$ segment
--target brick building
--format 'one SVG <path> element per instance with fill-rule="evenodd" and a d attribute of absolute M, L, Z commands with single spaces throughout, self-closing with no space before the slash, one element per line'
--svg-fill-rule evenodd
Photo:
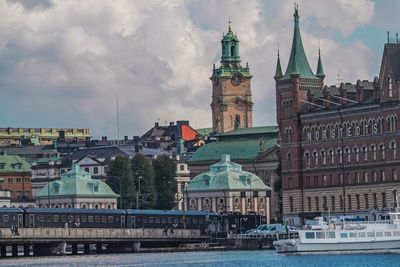
<path fill-rule="evenodd" d="M 281 140 L 282 174 L 283 190 L 283 208 L 284 218 L 295 224 L 301 224 L 303 220 L 320 214 L 351 215 L 369 219 L 375 219 L 386 214 L 389 209 L 395 205 L 395 197 L 400 187 L 398 179 L 399 163 L 398 143 L 400 142 L 398 119 L 400 115 L 400 95 L 399 91 L 400 71 L 400 46 L 397 42 L 385 44 L 379 76 L 372 81 L 358 81 L 354 84 L 343 83 L 339 86 L 324 86 L 324 73 L 320 56 L 315 76 L 311 69 L 304 51 L 300 34 L 298 10 L 295 10 L 294 35 L 290 58 L 285 75 L 281 70 L 279 55 L 275 74 L 276 88 L 277 114 Z"/>

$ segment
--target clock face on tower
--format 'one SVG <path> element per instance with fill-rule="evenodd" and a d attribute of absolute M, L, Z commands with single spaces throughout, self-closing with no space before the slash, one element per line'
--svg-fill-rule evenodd
<path fill-rule="evenodd" d="M 242 76 L 238 73 L 237 72 L 233 74 L 231 78 L 231 81 L 232 85 L 236 86 L 240 85 L 240 84 L 242 81 Z"/>

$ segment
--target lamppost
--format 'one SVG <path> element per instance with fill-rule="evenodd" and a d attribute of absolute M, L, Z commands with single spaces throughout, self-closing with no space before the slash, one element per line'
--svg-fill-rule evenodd
<path fill-rule="evenodd" d="M 123 207 L 122 198 L 121 190 L 122 190 L 121 178 L 117 176 L 106 176 L 109 178 L 115 178 L 119 180 L 119 195 L 120 209 L 124 208 Z"/>
<path fill-rule="evenodd" d="M 136 195 L 136 209 L 139 210 L 139 199 L 141 192 L 141 182 L 142 176 L 138 176 L 138 191 Z"/>

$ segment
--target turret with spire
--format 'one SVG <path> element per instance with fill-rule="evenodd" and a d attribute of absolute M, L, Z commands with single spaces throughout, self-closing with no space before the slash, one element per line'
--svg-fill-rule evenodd
<path fill-rule="evenodd" d="M 290 79 L 292 75 L 298 75 L 302 78 L 313 79 L 319 79 L 313 73 L 308 62 L 303 46 L 300 31 L 299 24 L 299 20 L 298 7 L 296 4 L 295 8 L 294 19 L 294 31 L 291 52 L 290 57 L 284 77 L 281 79 Z"/>
<path fill-rule="evenodd" d="M 317 67 L 316 76 L 321 79 L 324 79 L 325 77 L 325 76 L 322 64 L 321 58 L 320 47 L 318 51 L 319 56 L 318 59 L 318 63 Z"/>
<path fill-rule="evenodd" d="M 280 61 L 280 57 L 279 48 L 278 49 L 278 54 L 277 52 L 278 56 L 277 61 L 275 74 L 274 76 L 275 80 L 277 80 L 281 78 L 282 78 L 283 74 L 282 75 L 282 70 Z"/>

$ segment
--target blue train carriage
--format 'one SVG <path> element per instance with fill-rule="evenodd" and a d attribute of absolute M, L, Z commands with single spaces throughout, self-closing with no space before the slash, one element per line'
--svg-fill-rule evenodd
<path fill-rule="evenodd" d="M 200 229 L 203 234 L 208 231 L 210 227 L 209 227 L 218 215 L 217 213 L 208 211 L 190 211 L 168 210 L 126 210 L 127 216 L 127 228 L 166 228 L 164 227 L 179 229 Z"/>
<path fill-rule="evenodd" d="M 13 225 L 17 226 L 21 229 L 23 227 L 23 223 L 24 209 L 20 208 L 13 208 L 1 207 L 0 210 L 0 228 L 9 228 Z"/>
<path fill-rule="evenodd" d="M 86 209 L 64 208 L 30 208 L 26 209 L 25 220 L 25 227 L 32 228 L 68 228 L 66 227 L 75 228 L 126 228 L 126 214 L 124 210 L 110 209 Z"/>

